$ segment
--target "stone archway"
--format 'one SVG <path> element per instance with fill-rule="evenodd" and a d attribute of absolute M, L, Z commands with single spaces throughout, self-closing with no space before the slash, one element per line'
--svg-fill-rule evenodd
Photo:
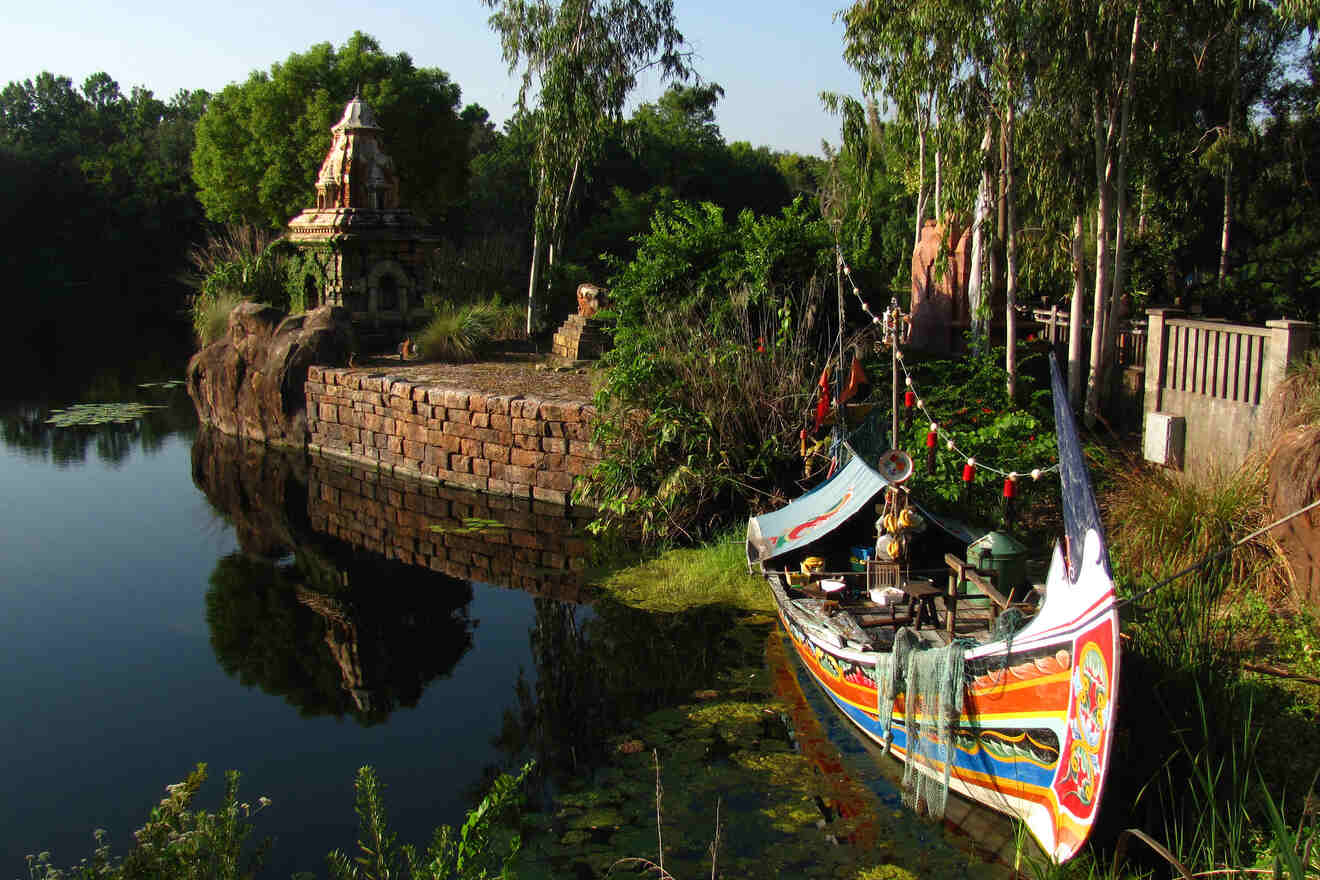
<path fill-rule="evenodd" d="M 393 260 L 383 260 L 372 267 L 367 279 L 368 297 L 368 313 L 375 315 L 384 314 L 396 314 L 403 318 L 408 312 L 412 285 L 407 273 L 401 264 Z"/>

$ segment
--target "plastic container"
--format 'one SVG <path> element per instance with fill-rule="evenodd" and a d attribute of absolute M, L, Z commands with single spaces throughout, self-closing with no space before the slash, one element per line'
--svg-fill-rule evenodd
<path fill-rule="evenodd" d="M 867 561 L 874 557 L 874 548 L 865 546 L 856 546 L 851 548 L 850 555 L 851 570 L 859 572 L 866 571 Z"/>

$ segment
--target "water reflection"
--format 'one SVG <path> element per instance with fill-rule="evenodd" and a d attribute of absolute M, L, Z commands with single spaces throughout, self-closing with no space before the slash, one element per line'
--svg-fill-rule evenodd
<path fill-rule="evenodd" d="M 397 708 L 415 706 L 429 682 L 449 674 L 472 646 L 474 625 L 466 609 L 473 597 L 471 584 L 360 550 L 312 530 L 308 516 L 308 462 L 303 455 L 246 443 L 211 431 L 201 431 L 193 444 L 193 479 L 212 504 L 234 527 L 241 550 L 217 561 L 206 596 L 206 615 L 213 648 L 221 668 L 245 684 L 283 698 L 306 716 L 349 716 L 366 726 L 384 721 Z"/>
<path fill-rule="evenodd" d="M 124 361 L 122 351 L 102 352 L 80 345 L 68 349 L 14 350 L 9 353 L 25 371 L 35 368 L 42 381 L 38 387 L 23 385 L 24 398 L 14 396 L 15 388 L 0 393 L 0 438 L 5 446 L 31 456 L 50 460 L 60 468 L 85 463 L 91 455 L 112 466 L 120 466 L 136 448 L 147 454 L 158 453 L 171 433 L 191 431 L 197 422 L 193 408 L 182 387 L 162 387 L 157 384 L 181 377 L 189 346 L 187 328 L 168 327 L 145 330 L 137 337 L 142 349 L 139 357 Z M 140 402 L 157 406 L 140 419 L 128 423 L 56 427 L 47 423 L 52 407 L 74 403 Z"/>

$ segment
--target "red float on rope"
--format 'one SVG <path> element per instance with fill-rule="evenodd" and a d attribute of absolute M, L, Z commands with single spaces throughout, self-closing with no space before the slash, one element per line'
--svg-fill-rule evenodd
<path fill-rule="evenodd" d="M 1007 499 L 1015 498 L 1015 479 L 1011 476 L 1005 478 L 1003 489 L 1003 497 Z"/>
<path fill-rule="evenodd" d="M 937 435 L 935 431 L 930 431 L 927 435 L 925 444 L 927 448 L 935 448 L 937 439 Z"/>
<path fill-rule="evenodd" d="M 969 459 L 967 463 L 964 465 L 962 477 L 964 482 L 972 482 L 975 470 L 975 465 L 973 460 Z"/>
<path fill-rule="evenodd" d="M 913 408 L 915 401 L 915 392 L 909 390 L 905 392 L 904 399 L 904 406 L 907 408 Z"/>

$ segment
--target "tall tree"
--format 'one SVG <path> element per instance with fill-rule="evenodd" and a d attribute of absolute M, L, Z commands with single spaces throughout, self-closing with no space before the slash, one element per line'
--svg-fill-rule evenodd
<path fill-rule="evenodd" d="M 437 68 L 416 68 L 406 52 L 388 56 L 374 38 L 357 31 L 340 49 L 323 42 L 271 66 L 269 72 L 256 71 L 242 84 L 232 84 L 216 95 L 198 125 L 193 162 L 199 197 L 211 220 L 281 228 L 295 214 L 313 201 L 315 174 L 331 142 L 330 127 L 338 120 L 346 103 L 358 92 L 375 111 L 401 180 L 404 204 L 437 223 L 464 196 L 469 144 L 474 129 L 484 125 L 478 112 L 470 111 L 466 120 L 459 117 L 460 88 Z"/>
<path fill-rule="evenodd" d="M 518 107 L 525 112 L 531 105 L 538 131 L 533 163 L 533 181 L 536 194 L 532 253 L 528 284 L 528 333 L 534 330 L 538 289 L 541 283 L 542 264 L 551 269 L 560 250 L 578 185 L 611 128 L 621 122 L 624 105 L 642 69 L 658 68 L 663 79 L 685 79 L 691 74 L 682 36 L 675 24 L 672 0 L 489 0 L 483 0 L 493 11 L 489 24 L 500 36 L 504 58 L 511 74 L 522 68 Z"/>

